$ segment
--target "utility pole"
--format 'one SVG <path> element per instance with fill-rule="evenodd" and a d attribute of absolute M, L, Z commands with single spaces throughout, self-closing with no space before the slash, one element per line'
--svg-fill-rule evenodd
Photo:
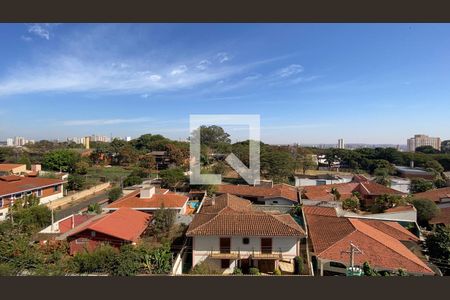
<path fill-rule="evenodd" d="M 350 265 L 352 269 L 354 266 L 354 255 L 360 253 L 362 253 L 362 251 L 356 246 L 351 242 L 350 243 L 350 250 L 348 251 L 344 251 L 340 253 L 343 253 L 350 254 Z"/>

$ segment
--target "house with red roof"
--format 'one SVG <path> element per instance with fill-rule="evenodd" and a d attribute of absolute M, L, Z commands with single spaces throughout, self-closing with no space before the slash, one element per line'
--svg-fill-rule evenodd
<path fill-rule="evenodd" d="M 113 211 L 122 208 L 129 208 L 143 212 L 152 213 L 162 208 L 171 209 L 182 215 L 186 214 L 187 210 L 187 204 L 190 197 L 172 192 L 166 189 L 158 189 L 153 186 L 145 186 L 135 191 L 130 193 L 108 205 L 104 210 L 109 211 Z"/>
<path fill-rule="evenodd" d="M 293 218 L 288 214 L 272 212 L 265 212 L 253 209 L 251 201 L 229 194 L 224 194 L 210 199 L 206 199 L 189 226 L 186 235 L 192 238 L 192 265 L 194 266 L 202 262 L 207 261 L 218 266 L 226 274 L 232 273 L 235 267 L 241 268 L 244 273 L 248 272 L 250 267 L 257 267 L 262 273 L 270 273 L 283 264 L 292 264 L 294 257 L 301 255 L 301 245 L 306 236 L 305 232 Z"/>
<path fill-rule="evenodd" d="M 5 176 L 0 176 L 0 220 L 4 220 L 8 212 L 10 206 L 18 199 L 24 198 L 25 196 L 34 195 L 40 198 L 40 203 L 44 204 L 54 200 L 60 199 L 64 196 L 63 191 L 63 185 L 66 181 L 64 180 L 47 178 L 37 177 L 28 177 L 12 175 Z"/>
<path fill-rule="evenodd" d="M 412 196 L 417 199 L 426 199 L 435 202 L 439 208 L 439 212 L 437 216 L 433 218 L 429 221 L 429 224 L 436 225 L 450 225 L 450 187 L 445 187 L 443 188 L 435 189 L 420 193 L 417 193 Z"/>
<path fill-rule="evenodd" d="M 95 214 L 73 214 L 60 220 L 55 222 L 42 230 L 36 235 L 35 240 L 39 241 L 41 244 L 45 244 L 50 241 L 54 241 L 57 237 L 66 232 L 73 229 L 78 226 L 90 219 L 96 216 Z"/>
<path fill-rule="evenodd" d="M 360 181 L 358 182 L 354 182 L 339 184 L 335 184 L 315 186 L 306 186 L 302 188 L 300 192 L 301 202 L 305 205 L 316 205 L 322 202 L 338 203 L 336 196 L 332 193 L 334 189 L 340 194 L 340 201 L 351 197 L 356 193 L 358 193 L 362 199 L 362 203 L 367 207 L 370 207 L 374 202 L 376 198 L 384 194 L 391 195 L 408 196 L 404 193 L 385 186 L 372 181 Z"/>
<path fill-rule="evenodd" d="M 77 253 L 85 251 L 90 252 L 94 250 L 101 244 L 108 244 L 119 249 L 122 245 L 129 244 L 137 244 L 141 236 L 147 228 L 152 216 L 148 214 L 128 208 L 121 208 L 111 213 L 96 215 L 87 219 L 86 221 L 60 235 L 56 240 L 67 240 L 70 246 L 70 254 L 73 255 Z"/>
<path fill-rule="evenodd" d="M 216 194 L 220 195 L 225 194 L 232 194 L 237 196 L 251 201 L 258 204 L 271 205 L 293 205 L 299 203 L 298 189 L 296 187 L 286 184 L 277 184 L 269 186 L 262 186 L 240 185 L 223 184 L 217 186 Z"/>
<path fill-rule="evenodd" d="M 409 275 L 431 275 L 435 274 L 425 261 L 411 251 L 417 247 L 418 238 L 397 222 L 343 217 L 339 217 L 336 213 L 336 209 L 331 207 L 306 206 L 302 208 L 308 235 L 310 254 L 315 262 L 317 271 L 319 275 L 345 274 L 346 270 L 351 264 L 350 249 L 357 249 L 353 256 L 354 266 L 361 267 L 366 261 L 377 271 L 395 272 L 399 269 L 404 269 Z"/>

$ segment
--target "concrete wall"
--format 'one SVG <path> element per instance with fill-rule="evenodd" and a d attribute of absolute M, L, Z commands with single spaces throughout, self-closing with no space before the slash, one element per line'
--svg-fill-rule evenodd
<path fill-rule="evenodd" d="M 278 197 L 274 198 L 266 199 L 261 199 L 258 201 L 264 201 L 264 205 L 288 205 L 292 206 L 294 203 L 291 201 L 284 198 Z"/>
<path fill-rule="evenodd" d="M 308 178 L 300 178 L 296 177 L 295 180 L 295 185 L 296 187 L 305 186 L 314 186 L 319 185 L 319 182 L 323 184 L 322 182 L 325 182 L 325 185 L 341 183 L 346 183 L 351 182 L 352 178 L 343 178 L 332 180 L 324 179 L 320 179 L 312 178 L 314 179 Z"/>
<path fill-rule="evenodd" d="M 85 197 L 93 195 L 98 192 L 102 191 L 110 187 L 110 183 L 108 181 L 107 183 L 103 183 L 88 189 L 76 193 L 62 198 L 49 204 L 48 205 L 49 208 L 55 208 L 71 203 L 72 201 L 76 201 Z"/>

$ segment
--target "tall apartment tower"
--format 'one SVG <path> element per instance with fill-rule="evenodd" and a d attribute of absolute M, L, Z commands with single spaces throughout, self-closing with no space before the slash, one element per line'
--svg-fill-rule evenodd
<path fill-rule="evenodd" d="M 426 135 L 420 134 L 416 134 L 413 138 L 409 138 L 407 141 L 407 147 L 409 152 L 415 152 L 416 148 L 423 146 L 430 146 L 434 148 L 435 149 L 440 151 L 441 147 L 441 141 L 439 137 L 430 137 Z"/>
<path fill-rule="evenodd" d="M 338 141 L 337 148 L 340 149 L 345 149 L 345 146 L 344 139 L 340 138 L 342 139 L 338 139 Z"/>
<path fill-rule="evenodd" d="M 86 137 L 85 137 L 83 142 L 85 149 L 90 149 L 90 137 L 88 136 Z"/>

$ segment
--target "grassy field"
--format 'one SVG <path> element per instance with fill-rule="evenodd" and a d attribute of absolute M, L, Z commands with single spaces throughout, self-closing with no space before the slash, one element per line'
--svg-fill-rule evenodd
<path fill-rule="evenodd" d="M 89 167 L 87 176 L 99 178 L 103 178 L 107 181 L 116 182 L 120 181 L 121 177 L 123 179 L 129 175 L 132 171 L 119 166 L 104 167 L 100 166 L 96 166 L 92 167 Z"/>

